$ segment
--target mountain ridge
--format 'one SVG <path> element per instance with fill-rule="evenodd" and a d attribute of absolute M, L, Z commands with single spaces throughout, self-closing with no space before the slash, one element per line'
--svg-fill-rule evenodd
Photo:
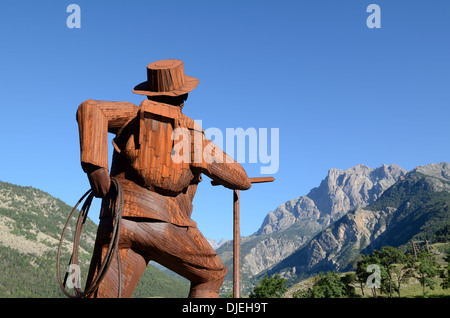
<path fill-rule="evenodd" d="M 332 168 L 321 182 L 319 186 L 310 190 L 308 194 L 285 202 L 276 209 L 268 213 L 258 231 L 250 236 L 241 239 L 241 276 L 245 280 L 257 275 L 279 262 L 293 253 L 321 230 L 341 217 L 349 210 L 357 206 L 365 206 L 375 200 L 390 186 L 395 183 L 398 179 L 406 174 L 406 170 L 394 164 L 388 166 L 384 164 L 374 169 L 361 164 L 344 170 Z M 225 265 L 232 269 L 232 242 L 228 242 L 216 250 Z M 226 278 L 227 283 L 231 281 L 231 269 Z"/>
<path fill-rule="evenodd" d="M 440 230 L 448 226 L 450 222 L 450 165 L 446 163 L 441 163 L 417 167 L 409 172 L 381 195 L 380 198 L 367 207 L 357 207 L 348 212 L 340 219 L 317 234 L 304 246 L 268 270 L 264 274 L 270 274 L 278 273 L 285 277 L 289 277 L 294 281 L 322 271 L 340 271 L 351 270 L 353 262 L 360 253 L 366 253 L 387 245 L 401 248 L 406 250 L 411 239 L 429 239 Z"/>
<path fill-rule="evenodd" d="M 255 235 L 266 234 L 284 229 L 295 223 L 295 217 L 282 215 L 282 217 L 277 216 L 276 210 L 283 215 L 284 209 L 289 212 L 297 207 L 297 215 L 303 218 L 315 217 L 320 218 L 327 218 L 321 221 L 325 226 L 334 220 L 341 212 L 347 210 L 350 206 L 366 205 L 372 202 L 386 189 L 395 182 L 398 178 L 406 173 L 406 170 L 395 164 L 388 166 L 384 164 L 379 167 L 374 169 L 362 164 L 343 170 L 332 168 L 328 172 L 327 176 L 322 180 L 319 186 L 312 189 L 307 195 L 298 197 L 282 204 L 273 212 L 269 212 L 260 228 Z M 279 226 L 269 224 L 279 222 L 280 219 L 284 219 Z"/>

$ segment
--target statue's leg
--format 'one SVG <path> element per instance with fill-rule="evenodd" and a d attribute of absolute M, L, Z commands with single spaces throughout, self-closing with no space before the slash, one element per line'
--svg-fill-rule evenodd
<path fill-rule="evenodd" d="M 132 296 L 134 290 L 149 261 L 148 257 L 132 249 L 129 238 L 126 237 L 129 232 L 126 228 L 122 227 L 120 235 L 119 245 L 121 276 L 121 297 L 127 298 Z M 106 218 L 100 221 L 99 227 L 87 283 L 90 283 L 97 273 L 108 249 L 110 235 L 112 227 L 112 219 Z M 118 297 L 119 279 L 118 268 L 118 260 L 116 255 L 112 255 L 111 264 L 96 292 L 91 296 L 98 298 L 114 298 Z"/>
<path fill-rule="evenodd" d="M 121 297 L 131 297 L 136 286 L 150 259 L 157 262 L 191 281 L 191 286 L 189 297 L 206 298 L 212 298 L 219 297 L 219 291 L 227 272 L 227 268 L 223 264 L 218 255 L 196 227 L 181 227 L 169 223 L 140 218 L 136 219 L 123 217 L 121 223 L 121 230 L 119 243 L 121 264 L 122 282 Z M 87 281 L 90 282 L 94 278 L 108 247 L 110 235 L 112 228 L 112 218 L 102 218 L 100 222 L 89 275 Z M 117 257 L 113 255 L 112 263 L 98 290 L 92 297 L 118 297 L 118 268 Z"/>
<path fill-rule="evenodd" d="M 217 254 L 204 237 L 196 227 L 182 227 L 164 222 L 152 222 L 148 221 L 136 222 L 127 219 L 123 219 L 123 224 L 127 228 L 132 230 L 133 249 L 144 251 L 155 261 L 191 281 L 191 289 L 188 297 L 195 297 L 206 298 L 219 297 L 219 291 L 228 269 L 225 267 Z"/>

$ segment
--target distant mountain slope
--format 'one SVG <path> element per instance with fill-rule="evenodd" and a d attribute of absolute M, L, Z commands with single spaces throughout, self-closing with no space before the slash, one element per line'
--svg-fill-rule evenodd
<path fill-rule="evenodd" d="M 62 228 L 72 208 L 63 202 L 42 191 L 29 187 L 24 187 L 2 182 L 0 182 L 0 297 L 66 297 L 61 291 L 57 281 L 56 270 L 56 253 Z M 148 297 L 152 296 L 173 297 L 186 297 L 189 290 L 188 283 L 173 278 L 150 265 L 146 270 L 140 283 L 134 294 L 135 297 Z M 86 222 L 81 241 L 80 256 L 81 270 L 86 274 L 92 251 L 97 227 L 89 218 Z M 73 232 L 69 231 L 66 237 L 68 241 L 64 244 L 66 261 L 68 260 Z"/>
<path fill-rule="evenodd" d="M 323 230 L 304 246 L 277 264 L 265 273 L 271 274 L 278 273 L 296 280 L 321 271 L 351 270 L 352 263 L 360 253 L 388 245 L 398 247 L 408 243 L 412 239 L 430 239 L 438 232 L 450 224 L 450 164 L 442 163 L 418 167 L 410 172 L 383 193 L 375 202 L 364 208 L 359 207 L 350 211 L 337 221 Z"/>
<path fill-rule="evenodd" d="M 210 244 L 212 248 L 216 250 L 217 249 L 229 240 L 224 239 L 223 237 L 220 241 L 214 240 L 216 239 L 211 239 L 207 238 L 208 243 Z"/>
<path fill-rule="evenodd" d="M 326 177 L 317 188 L 313 188 L 308 194 L 286 202 L 280 206 L 273 212 L 269 212 L 260 228 L 255 235 L 269 234 L 273 232 L 283 230 L 295 223 L 307 219 L 311 219 L 315 220 L 322 226 L 327 226 L 345 213 L 350 209 L 358 206 L 363 207 L 375 201 L 383 192 L 397 181 L 402 176 L 407 172 L 404 169 L 394 164 L 389 166 L 386 165 L 373 169 L 364 165 L 360 165 L 344 170 L 334 168 L 330 169 Z"/>
<path fill-rule="evenodd" d="M 406 171 L 397 165 L 384 165 L 374 169 L 361 164 L 345 170 L 330 169 L 326 177 L 317 188 L 312 189 L 308 194 L 286 202 L 279 206 L 275 211 L 269 212 L 258 231 L 254 235 L 241 239 L 241 276 L 243 280 L 257 275 L 273 265 L 289 256 L 321 230 L 344 215 L 349 210 L 358 206 L 363 207 L 374 202 L 380 195 L 400 178 L 405 175 Z M 224 262 L 230 269 L 227 279 L 231 281 L 232 255 L 232 242 L 228 242 L 218 249 L 218 253 Z"/>

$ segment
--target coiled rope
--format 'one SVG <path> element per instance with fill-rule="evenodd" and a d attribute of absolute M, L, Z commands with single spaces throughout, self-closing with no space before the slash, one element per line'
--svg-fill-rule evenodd
<path fill-rule="evenodd" d="M 69 262 L 68 269 L 72 268 L 71 265 L 79 266 L 78 261 L 78 256 L 79 244 L 82 231 L 84 225 L 94 196 L 92 189 L 88 190 L 80 199 L 72 210 L 62 231 L 57 254 L 57 272 L 59 284 L 64 294 L 71 298 L 77 298 L 88 297 L 94 293 L 98 288 L 109 268 L 114 254 L 117 256 L 119 281 L 118 286 L 118 298 L 121 298 L 121 263 L 118 245 L 119 241 L 122 215 L 123 211 L 123 191 L 121 186 L 116 179 L 112 176 L 111 183 L 115 188 L 116 199 L 111 210 L 115 211 L 114 216 L 114 223 L 110 242 L 106 253 L 97 274 L 90 284 L 82 291 L 78 286 L 74 285 L 75 296 L 66 289 L 67 280 L 69 276 L 69 270 L 67 270 L 63 282 L 61 275 L 61 252 L 65 234 L 72 218 L 79 204 L 86 198 L 78 217 L 74 236 L 73 249 L 71 257 Z M 74 273 L 72 269 L 71 274 Z M 74 279 L 79 279 L 79 277 Z"/>

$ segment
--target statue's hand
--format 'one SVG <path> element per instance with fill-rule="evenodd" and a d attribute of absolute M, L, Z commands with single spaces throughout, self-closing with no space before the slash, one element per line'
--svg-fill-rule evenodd
<path fill-rule="evenodd" d="M 88 178 L 95 197 L 100 198 L 105 198 L 108 193 L 110 188 L 111 182 L 111 180 L 107 170 L 104 168 L 99 168 L 94 170 L 88 173 Z"/>

